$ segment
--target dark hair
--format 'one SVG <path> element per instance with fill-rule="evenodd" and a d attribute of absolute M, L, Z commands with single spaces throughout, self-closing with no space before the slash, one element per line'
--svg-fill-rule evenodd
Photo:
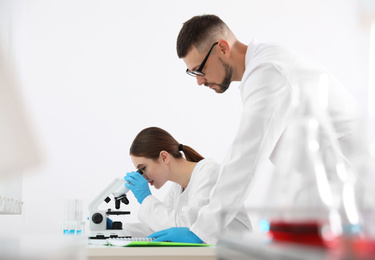
<path fill-rule="evenodd" d="M 178 57 L 181 58 L 185 57 L 190 49 L 194 45 L 198 49 L 199 45 L 206 41 L 208 45 L 212 45 L 217 39 L 211 39 L 214 33 L 220 31 L 224 28 L 227 28 L 227 26 L 218 16 L 214 15 L 202 15 L 200 16 L 195 16 L 190 19 L 184 23 L 181 29 L 177 38 L 177 46 L 176 46 Z"/>
<path fill-rule="evenodd" d="M 166 131 L 160 128 L 156 127 L 150 127 L 141 131 L 135 138 L 130 148 L 130 155 L 152 159 L 157 160 L 161 151 L 166 151 L 170 154 L 175 158 L 180 158 L 183 156 L 180 152 L 180 144 Z M 193 162 L 198 162 L 204 158 L 192 148 L 186 145 L 182 145 L 182 151 L 184 152 L 186 160 Z"/>

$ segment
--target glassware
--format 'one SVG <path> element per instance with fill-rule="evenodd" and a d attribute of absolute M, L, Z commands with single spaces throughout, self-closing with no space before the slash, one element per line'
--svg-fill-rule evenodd
<path fill-rule="evenodd" d="M 332 254 L 332 259 L 344 259 L 369 260 L 375 258 L 375 205 L 374 201 L 375 197 L 375 144 L 374 133 L 375 121 L 371 118 L 361 119 L 357 126 L 356 130 L 353 134 L 355 138 L 353 142 L 347 142 L 344 147 L 348 152 L 348 157 L 351 163 L 350 171 L 354 172 L 355 179 L 353 187 L 356 201 L 358 205 L 358 210 L 360 213 L 361 225 L 358 229 L 357 234 L 343 234 L 339 239 L 335 250 Z"/>
<path fill-rule="evenodd" d="M 83 220 L 83 201 L 80 199 L 70 199 L 65 202 L 64 216 L 64 220 L 62 224 L 62 230 L 64 235 L 83 235 L 84 231 L 85 222 Z"/>
<path fill-rule="evenodd" d="M 266 212 L 265 217 L 269 223 L 269 233 L 275 241 L 289 242 L 326 247 L 334 247 L 337 238 L 346 233 L 351 235 L 357 233 L 361 224 L 354 194 L 354 172 L 348 171 L 349 163 L 343 155 L 339 142 L 335 139 L 332 126 L 326 111 L 327 101 L 326 85 L 328 78 L 323 73 L 317 82 L 311 81 L 300 89 L 300 93 L 294 92 L 292 110 L 292 118 L 277 145 L 272 160 L 275 165 L 275 171 L 268 189 L 266 204 L 268 209 Z"/>

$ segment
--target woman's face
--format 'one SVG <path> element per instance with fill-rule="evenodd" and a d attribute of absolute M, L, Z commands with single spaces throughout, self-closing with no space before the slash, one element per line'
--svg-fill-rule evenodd
<path fill-rule="evenodd" d="M 143 157 L 139 157 L 131 155 L 131 159 L 135 167 L 143 171 L 143 177 L 148 181 L 150 185 L 153 185 L 156 189 L 160 189 L 169 179 L 168 178 L 168 167 L 160 157 L 157 161 Z"/>

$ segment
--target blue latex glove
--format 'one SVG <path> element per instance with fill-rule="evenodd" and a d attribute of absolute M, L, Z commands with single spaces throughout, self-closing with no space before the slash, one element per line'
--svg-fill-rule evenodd
<path fill-rule="evenodd" d="M 143 201 L 147 196 L 151 195 L 151 192 L 149 187 L 148 182 L 140 173 L 136 172 L 132 171 L 134 172 L 127 173 L 127 175 L 123 178 L 128 182 L 124 185 L 131 190 L 136 198 L 141 205 Z"/>
<path fill-rule="evenodd" d="M 185 227 L 173 227 L 168 229 L 167 229 L 156 232 L 149 236 L 147 237 L 150 238 L 156 238 L 152 241 L 158 242 L 169 241 L 173 242 L 188 243 L 195 243 L 199 244 L 203 242 L 200 238 L 193 233 L 189 228 Z"/>
<path fill-rule="evenodd" d="M 107 216 L 106 221 L 106 229 L 112 229 L 113 221 L 109 218 Z"/>

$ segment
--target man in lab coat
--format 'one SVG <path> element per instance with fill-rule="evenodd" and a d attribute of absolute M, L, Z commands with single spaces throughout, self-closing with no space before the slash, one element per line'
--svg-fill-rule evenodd
<path fill-rule="evenodd" d="M 324 87 L 327 93 L 327 104 L 326 110 L 334 129 L 334 137 L 338 140 L 344 140 L 351 134 L 357 115 L 354 102 L 341 84 L 328 72 L 324 68 L 299 54 L 276 45 L 261 43 L 253 41 L 248 45 L 241 43 L 223 21 L 215 15 L 203 15 L 194 17 L 184 23 L 177 40 L 177 51 L 179 58 L 183 59 L 187 67 L 186 73 L 196 78 L 198 85 L 204 85 L 219 93 L 224 93 L 233 81 L 240 81 L 240 92 L 243 104 L 243 108 L 239 129 L 219 174 L 218 182 L 211 194 L 211 202 L 200 210 L 198 219 L 190 229 L 174 228 L 163 230 L 155 233 L 150 237 L 155 237 L 157 241 L 168 241 L 215 244 L 220 236 L 222 229 L 234 218 L 250 192 L 254 176 L 262 163 L 270 158 L 279 140 L 292 119 L 293 99 L 296 92 L 304 95 L 316 87 L 323 75 L 325 79 Z M 307 96 L 300 100 L 312 98 Z M 224 209 L 235 209 L 229 212 Z"/>

